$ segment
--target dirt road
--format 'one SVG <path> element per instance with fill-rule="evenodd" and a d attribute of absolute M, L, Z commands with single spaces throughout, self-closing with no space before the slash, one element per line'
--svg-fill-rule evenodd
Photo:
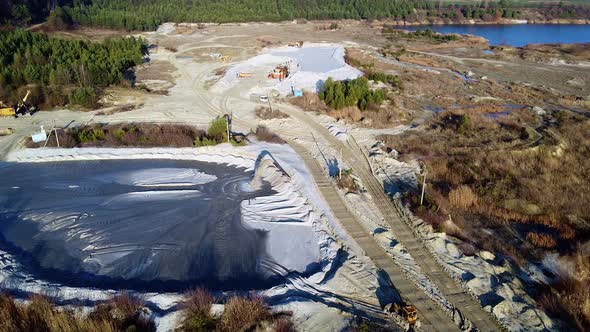
<path fill-rule="evenodd" d="M 354 169 L 397 238 L 405 247 L 427 275 L 438 287 L 449 301 L 469 320 L 481 331 L 495 331 L 500 329 L 498 324 L 489 313 L 485 312 L 479 303 L 441 268 L 429 252 L 415 235 L 407 224 L 403 222 L 397 211 L 379 182 L 372 174 L 371 167 L 368 162 L 363 156 L 364 152 L 355 144 L 344 144 L 330 133 L 326 128 L 319 124 L 302 112 L 288 105 L 282 105 L 282 110 L 286 113 L 304 123 L 309 128 L 320 135 L 334 147 L 342 151 L 343 157 L 349 165 L 354 165 Z M 385 270 L 401 293 L 417 306 L 426 323 L 432 323 L 434 329 L 447 330 L 448 326 L 443 322 L 451 320 L 448 316 L 446 320 L 439 319 L 440 314 L 434 311 L 444 312 L 440 307 L 422 307 L 429 302 L 424 295 L 418 296 L 421 292 L 414 284 L 413 291 L 403 277 L 403 273 L 374 241 L 368 237 L 367 232 L 352 218 L 343 211 L 338 214 L 339 207 L 345 206 L 342 201 L 338 202 L 339 196 L 334 196 L 335 191 L 325 188 L 321 192 L 333 208 L 336 215 L 351 235 L 379 267 Z M 306 160 L 306 165 L 311 169 L 315 179 L 321 189 L 325 177 L 320 170 L 313 170 L 318 167 L 309 160 L 309 153 L 299 147 L 294 146 L 295 150 Z"/>
<path fill-rule="evenodd" d="M 331 208 L 331 210 L 350 236 L 354 239 L 369 258 L 373 261 L 378 268 L 387 274 L 394 288 L 405 298 L 417 308 L 422 327 L 426 331 L 458 331 L 459 329 L 440 307 L 425 295 L 413 282 L 406 278 L 401 268 L 390 258 L 367 232 L 351 212 L 347 209 L 346 205 L 331 183 L 326 177 L 314 157 L 302 146 L 290 141 L 291 146 L 302 158 L 309 169 L 322 195 Z"/>

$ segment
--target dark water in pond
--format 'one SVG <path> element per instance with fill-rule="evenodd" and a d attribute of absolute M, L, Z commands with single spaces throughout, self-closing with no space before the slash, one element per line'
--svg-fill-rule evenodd
<path fill-rule="evenodd" d="M 20 257 L 34 275 L 72 285 L 122 288 L 163 289 L 185 288 L 192 283 L 227 289 L 261 287 L 277 282 L 281 275 L 267 265 L 269 260 L 265 246 L 265 232 L 244 227 L 241 222 L 240 203 L 245 200 L 274 193 L 267 183 L 258 191 L 250 191 L 246 188 L 254 173 L 243 169 L 217 164 L 189 161 L 149 160 L 115 160 L 47 163 L 0 163 L 0 248 Z"/>
<path fill-rule="evenodd" d="M 590 25 L 554 24 L 515 24 L 513 25 L 443 25 L 404 27 L 402 28 L 412 31 L 429 28 L 434 31 L 440 32 L 445 34 L 450 33 L 469 34 L 483 37 L 490 41 L 490 45 L 507 45 L 519 47 L 529 44 L 570 43 L 590 43 Z"/>

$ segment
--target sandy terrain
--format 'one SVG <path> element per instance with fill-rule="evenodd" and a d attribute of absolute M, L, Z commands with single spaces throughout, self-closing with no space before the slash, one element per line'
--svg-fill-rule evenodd
<path fill-rule="evenodd" d="M 471 56 L 486 46 L 461 42 L 428 48 L 428 43 L 411 44 L 403 39 L 397 43 L 408 50 L 403 58 L 384 57 L 379 51 L 390 42 L 382 35 L 379 27 L 372 28 L 362 22 L 346 22 L 336 31 L 321 30 L 318 23 L 249 24 L 196 26 L 165 24 L 158 31 L 141 35 L 156 46 L 150 52 L 150 62 L 136 71 L 137 89 L 112 88 L 104 99 L 105 109 L 84 113 L 65 110 L 39 113 L 23 119 L 0 119 L 0 126 L 16 128 L 15 135 L 0 138 L 0 156 L 12 162 L 44 162 L 119 159 L 157 159 L 213 162 L 244 168 L 269 182 L 277 193 L 240 201 L 241 221 L 250 228 L 268 232 L 267 251 L 272 261 L 280 263 L 265 266 L 280 275 L 293 270 L 303 273 L 289 276 L 286 281 L 262 292 L 276 308 L 294 310 L 294 320 L 301 331 L 340 330 L 359 314 L 383 320 L 382 307 L 398 296 L 378 272 L 374 264 L 345 231 L 322 195 L 300 156 L 287 146 L 259 143 L 240 148 L 223 145 L 213 148 L 191 149 L 53 149 L 19 150 L 21 140 L 42 125 L 64 127 L 89 123 L 152 122 L 179 123 L 205 127 L 215 117 L 228 113 L 233 115 L 233 130 L 246 133 L 262 124 L 308 150 L 327 175 L 335 175 L 339 169 L 358 167 L 343 157 L 342 150 L 298 117 L 264 120 L 255 117 L 255 107 L 261 104 L 250 95 L 276 91 L 288 95 L 292 85 L 312 91 L 320 80 L 339 73 L 345 78 L 355 77 L 361 73 L 343 62 L 344 49 L 352 49 L 364 61 L 371 61 L 380 71 L 402 75 L 405 90 L 394 98 L 393 108 L 407 117 L 399 127 L 400 118 L 382 124 L 386 129 L 364 128 L 343 120 L 338 122 L 328 116 L 311 113 L 307 116 L 342 143 L 353 136 L 368 150 L 373 147 L 377 135 L 398 133 L 420 123 L 438 108 L 497 100 L 501 103 L 520 103 L 545 106 L 572 94 L 585 99 L 590 93 L 587 82 L 589 67 L 578 64 L 525 62 L 514 64 L 508 59 L 475 59 Z M 500 264 L 491 253 L 481 253 L 476 258 L 458 255 L 453 240 L 412 219 L 418 236 L 444 269 L 508 330 L 550 330 L 559 328 L 559 322 L 549 319 L 523 291 L 523 286 L 515 276 L 517 272 Z M 373 197 L 365 192 L 360 194 L 340 194 L 363 228 L 405 273 L 404 277 L 430 301 L 457 323 L 456 329 L 468 330 L 473 326 L 460 315 L 461 306 L 455 307 L 402 245 L 377 211 Z M 0 277 L 4 288 L 25 293 L 45 293 L 66 303 L 77 298 L 92 303 L 114 293 L 113 289 L 90 289 L 82 285 L 73 286 L 38 276 L 8 250 L 0 248 Z M 399 192 L 406 186 L 416 186 L 415 165 L 401 163 L 389 156 L 374 153 L 370 160 L 376 169 L 385 169 L 377 175 L 388 191 Z M 207 176 L 188 176 L 170 179 L 159 173 L 139 174 L 133 172 L 115 176 L 137 187 L 149 186 L 150 190 L 171 183 L 178 187 L 220 177 L 214 172 L 205 172 Z M 144 293 L 162 331 L 169 331 L 179 317 L 175 309 L 181 295 L 177 293 Z M 300 69 L 291 79 L 282 82 L 266 80 L 266 75 L 273 67 L 291 59 Z M 284 102 L 284 96 L 274 99 L 273 106 L 291 115 L 301 114 L 301 110 Z M 398 315 L 387 318 L 394 330 L 405 327 Z M 286 178 L 273 164 L 269 156 L 273 156 L 290 176 Z M 304 39 L 303 49 L 284 47 L 287 43 Z M 236 79 L 235 73 L 250 70 L 254 76 L 241 80 Z M 230 57 L 226 63 L 216 59 L 214 52 Z M 111 111 L 123 105 L 134 106 L 124 112 Z M 270 151 L 264 162 L 256 160 Z M 503 276 L 501 283 L 495 278 L 499 274 Z"/>

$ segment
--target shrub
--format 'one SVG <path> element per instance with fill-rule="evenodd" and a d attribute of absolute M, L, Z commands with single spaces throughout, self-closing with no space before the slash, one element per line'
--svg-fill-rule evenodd
<path fill-rule="evenodd" d="M 117 128 L 113 133 L 113 135 L 117 140 L 122 141 L 124 136 L 125 136 L 126 132 L 121 128 Z"/>
<path fill-rule="evenodd" d="M 295 330 L 291 321 L 291 320 L 285 318 L 281 318 L 277 320 L 276 320 L 274 324 L 274 332 L 295 332 Z"/>
<path fill-rule="evenodd" d="M 121 295 L 103 304 L 96 305 L 86 317 L 70 309 L 56 307 L 45 297 L 37 295 L 32 296 L 27 303 L 18 303 L 8 295 L 0 294 L 0 331 L 21 332 L 35 331 L 56 332 L 68 331 L 87 332 L 93 332 L 97 331 L 106 332 L 134 331 L 149 332 L 155 331 L 155 324 L 147 315 L 142 314 L 142 302 L 127 295 Z"/>
<path fill-rule="evenodd" d="M 547 234 L 538 233 L 534 232 L 528 232 L 526 236 L 527 241 L 539 248 L 547 248 L 547 249 L 556 247 L 557 243 L 555 239 L 551 236 Z"/>
<path fill-rule="evenodd" d="M 261 297 L 255 296 L 249 298 L 239 297 L 236 296 L 229 299 L 225 305 L 224 313 L 220 323 L 220 330 L 229 332 L 250 330 L 255 327 L 261 322 L 269 319 L 273 316 Z"/>
<path fill-rule="evenodd" d="M 206 332 L 215 330 L 216 325 L 216 321 L 211 314 L 212 305 L 214 304 L 215 300 L 212 295 L 202 288 L 199 288 L 184 295 L 186 299 L 183 304 L 183 309 L 184 307 L 182 322 L 179 331 L 194 332 Z"/>
<path fill-rule="evenodd" d="M 95 142 L 99 140 L 103 140 L 104 138 L 104 133 L 102 129 L 100 128 L 84 128 L 76 132 L 75 136 L 77 141 L 82 144 Z"/>
<path fill-rule="evenodd" d="M 210 125 L 207 131 L 207 136 L 211 139 L 218 143 L 227 142 L 227 122 L 224 117 L 220 117 L 211 121 Z"/>
<path fill-rule="evenodd" d="M 286 114 L 277 109 L 276 108 L 272 110 L 268 107 L 258 106 L 255 110 L 256 116 L 264 120 L 288 118 L 290 116 Z"/>
<path fill-rule="evenodd" d="M 127 293 L 123 293 L 114 297 L 105 303 L 97 306 L 89 314 L 87 318 L 98 321 L 107 321 L 114 325 L 117 331 L 151 332 L 156 330 L 154 322 L 149 317 L 143 308 L 144 304 L 142 300 Z"/>
<path fill-rule="evenodd" d="M 478 200 L 477 196 L 471 189 L 471 188 L 465 185 L 459 187 L 450 191 L 448 196 L 450 204 L 454 207 L 459 208 L 466 209 L 477 204 Z"/>
<path fill-rule="evenodd" d="M 401 90 L 403 89 L 403 84 L 400 77 L 396 75 L 387 74 L 378 72 L 369 72 L 367 76 L 368 79 L 374 81 L 378 82 L 382 82 L 390 85 L 395 88 L 397 88 Z"/>
<path fill-rule="evenodd" d="M 336 176 L 337 178 L 336 183 L 338 187 L 347 191 L 347 193 L 357 193 L 361 190 L 359 186 L 354 179 L 351 174 L 351 170 L 345 170 L 347 171 L 342 171 L 342 175 L 337 174 Z"/>
<path fill-rule="evenodd" d="M 84 107 L 91 108 L 95 107 L 97 105 L 99 97 L 95 89 L 88 87 L 82 87 L 76 89 L 71 93 L 70 97 L 70 103 L 75 105 L 79 105 Z"/>
<path fill-rule="evenodd" d="M 205 136 L 199 136 L 201 137 L 196 137 L 193 144 L 195 147 L 212 146 L 219 144 L 216 141 Z"/>
<path fill-rule="evenodd" d="M 281 144 L 285 144 L 286 142 L 279 136 L 274 133 L 269 129 L 265 126 L 259 125 L 256 129 L 255 134 L 256 138 L 261 141 L 265 141 L 267 142 Z"/>

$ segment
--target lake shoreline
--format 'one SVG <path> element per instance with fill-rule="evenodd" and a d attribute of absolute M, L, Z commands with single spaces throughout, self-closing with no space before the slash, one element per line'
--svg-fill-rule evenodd
<path fill-rule="evenodd" d="M 440 19 L 428 19 L 430 20 L 410 21 L 384 20 L 380 21 L 375 21 L 371 24 L 374 26 L 384 25 L 403 26 L 420 26 L 425 25 L 448 26 L 454 26 L 459 25 L 463 26 L 486 25 L 522 25 L 543 24 L 566 25 L 586 25 L 590 24 L 590 19 L 583 20 L 579 19 L 567 19 L 545 20 L 524 20 L 512 19 L 501 19 L 496 21 L 470 20 L 451 21 Z"/>

